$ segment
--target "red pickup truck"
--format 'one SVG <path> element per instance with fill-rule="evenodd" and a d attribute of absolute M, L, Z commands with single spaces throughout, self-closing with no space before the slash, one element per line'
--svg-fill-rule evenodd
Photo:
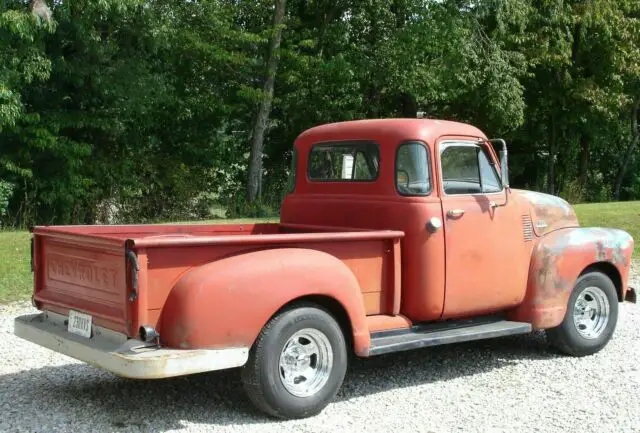
<path fill-rule="evenodd" d="M 619 302 L 637 300 L 627 282 L 634 240 L 623 230 L 580 227 L 573 208 L 559 197 L 509 188 L 506 145 L 503 140 L 488 140 L 480 130 L 467 124 L 436 120 L 386 119 L 345 122 L 319 126 L 304 132 L 295 140 L 290 187 L 282 206 L 280 223 L 235 225 L 159 225 L 34 227 L 33 236 L 34 304 L 42 313 L 16 318 L 14 331 L 19 337 L 130 378 L 159 378 L 238 367 L 249 397 L 259 409 L 275 417 L 294 418 L 317 414 L 336 396 L 345 375 L 349 351 L 364 357 L 429 346 L 519 334 L 545 329 L 551 345 L 572 356 L 590 355 L 604 348 L 616 328 Z"/>

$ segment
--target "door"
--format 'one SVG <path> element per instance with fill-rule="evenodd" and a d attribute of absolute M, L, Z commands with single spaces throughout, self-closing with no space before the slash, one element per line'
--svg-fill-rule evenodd
<path fill-rule="evenodd" d="M 439 146 L 441 182 L 441 192 L 445 234 L 446 279 L 443 318 L 461 317 L 498 311 L 519 304 L 524 296 L 529 262 L 523 255 L 521 219 L 516 202 L 508 200 L 497 172 L 495 162 L 486 148 L 471 141 L 441 141 Z"/>

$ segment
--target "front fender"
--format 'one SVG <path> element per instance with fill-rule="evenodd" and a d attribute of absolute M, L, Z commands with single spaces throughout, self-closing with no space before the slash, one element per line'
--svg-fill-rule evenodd
<path fill-rule="evenodd" d="M 256 251 L 226 258 L 196 268 L 182 277 L 171 291 L 161 315 L 160 332 L 163 344 L 176 348 L 206 348 L 251 347 L 263 327 L 278 310 L 289 302 L 303 296 L 316 295 L 329 297 L 340 303 L 350 319 L 356 353 L 364 354 L 370 346 L 370 340 L 361 290 L 355 277 L 343 262 L 329 254 L 315 250 L 292 248 L 282 248 Z"/>
<path fill-rule="evenodd" d="M 597 263 L 609 263 L 615 267 L 621 278 L 620 297 L 624 300 L 634 242 L 631 236 L 623 230 L 598 228 L 567 228 L 554 231 L 540 238 L 533 250 L 530 264 L 526 297 L 522 304 L 514 310 L 510 316 L 514 320 L 529 322 L 537 329 L 545 329 L 554 327 L 560 324 L 565 316 L 568 300 L 577 279 L 586 268 Z"/>

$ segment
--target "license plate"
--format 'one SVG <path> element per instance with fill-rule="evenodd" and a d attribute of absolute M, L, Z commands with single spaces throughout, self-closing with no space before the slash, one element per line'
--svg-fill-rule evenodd
<path fill-rule="evenodd" d="M 88 338 L 91 338 L 91 333 L 92 317 L 89 315 L 71 310 L 69 312 L 68 331 L 75 334 Z"/>

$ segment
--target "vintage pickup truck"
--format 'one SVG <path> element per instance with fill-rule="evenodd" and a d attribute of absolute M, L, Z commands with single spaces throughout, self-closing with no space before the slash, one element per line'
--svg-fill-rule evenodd
<path fill-rule="evenodd" d="M 605 347 L 616 327 L 619 302 L 637 300 L 627 281 L 634 240 L 622 230 L 580 227 L 573 208 L 559 197 L 509 188 L 506 143 L 502 140 L 488 140 L 480 130 L 470 125 L 446 121 L 414 119 L 380 119 L 337 123 L 315 127 L 301 134 L 295 141 L 289 190 L 282 205 L 280 223 L 235 225 L 50 226 L 33 228 L 34 305 L 42 312 L 15 319 L 15 333 L 22 338 L 129 378 L 159 378 L 238 367 L 248 395 L 258 408 L 275 417 L 296 418 L 317 414 L 336 396 L 345 375 L 349 351 L 362 358 L 416 348 L 546 330 L 549 342 L 560 351 L 573 356 L 591 355 Z"/>

